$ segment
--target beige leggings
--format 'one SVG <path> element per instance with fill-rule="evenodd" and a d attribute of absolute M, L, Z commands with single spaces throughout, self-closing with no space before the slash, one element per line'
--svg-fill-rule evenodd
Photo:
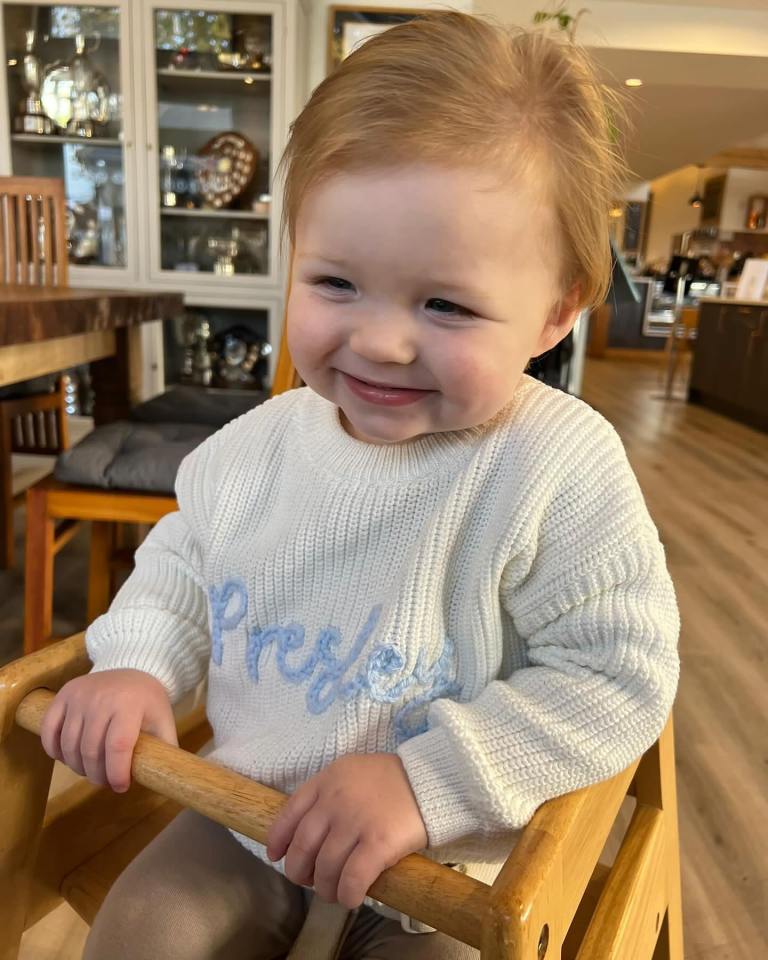
<path fill-rule="evenodd" d="M 224 827 L 188 809 L 179 814 L 130 865 L 117 880 L 99 911 L 86 943 L 83 960 L 275 960 L 287 954 L 302 925 L 311 893 L 287 880 L 244 848 Z M 413 934 L 404 932 L 399 923 L 364 907 L 358 912 L 341 948 L 340 960 L 477 960 L 478 952 L 440 933 Z"/>

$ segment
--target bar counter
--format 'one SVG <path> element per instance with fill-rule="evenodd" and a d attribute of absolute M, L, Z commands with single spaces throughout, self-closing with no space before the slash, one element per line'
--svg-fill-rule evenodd
<path fill-rule="evenodd" d="M 698 330 L 691 371 L 688 399 L 761 430 L 768 431 L 768 300 L 756 301 L 715 297 L 701 299 Z"/>

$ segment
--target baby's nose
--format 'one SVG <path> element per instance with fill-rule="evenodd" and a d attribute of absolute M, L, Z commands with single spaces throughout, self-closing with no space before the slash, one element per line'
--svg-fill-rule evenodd
<path fill-rule="evenodd" d="M 350 333 L 349 342 L 350 349 L 366 360 L 376 364 L 411 364 L 418 356 L 417 336 L 411 319 L 404 320 L 390 315 L 386 317 L 369 318 L 359 323 Z"/>

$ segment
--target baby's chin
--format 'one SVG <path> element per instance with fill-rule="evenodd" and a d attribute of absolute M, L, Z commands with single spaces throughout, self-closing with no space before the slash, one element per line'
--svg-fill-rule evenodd
<path fill-rule="evenodd" d="M 357 423 L 348 416 L 343 407 L 339 406 L 339 421 L 347 434 L 362 442 L 378 445 L 393 445 L 399 443 L 404 443 L 423 435 L 424 431 L 404 429 L 402 425 L 393 424 L 389 426 L 373 426 L 369 424 L 363 425 L 358 421 Z"/>

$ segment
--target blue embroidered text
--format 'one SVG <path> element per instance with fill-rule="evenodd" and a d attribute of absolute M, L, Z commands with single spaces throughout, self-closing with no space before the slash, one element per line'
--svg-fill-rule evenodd
<path fill-rule="evenodd" d="M 440 656 L 430 665 L 425 664 L 424 651 L 420 652 L 411 673 L 402 675 L 406 664 L 402 652 L 393 644 L 374 644 L 366 657 L 364 652 L 381 616 L 382 606 L 378 604 L 372 608 L 366 622 L 346 654 L 341 656 L 342 639 L 338 628 L 328 627 L 321 630 L 308 654 L 304 627 L 300 624 L 248 627 L 245 654 L 245 665 L 252 682 L 259 683 L 261 659 L 270 646 L 276 647 L 276 663 L 279 674 L 288 684 L 307 684 L 306 703 L 309 714 L 324 713 L 335 701 L 349 702 L 360 695 L 375 702 L 396 704 L 413 687 L 421 689 L 396 711 L 394 718 L 395 737 L 398 743 L 427 730 L 427 707 L 433 700 L 443 697 L 455 699 L 461 694 L 461 686 L 453 679 L 455 652 L 453 641 L 446 636 Z M 247 590 L 242 580 L 232 578 L 219 587 L 210 586 L 212 658 L 214 664 L 221 666 L 224 650 L 223 633 L 235 630 L 246 616 L 248 605 Z"/>

